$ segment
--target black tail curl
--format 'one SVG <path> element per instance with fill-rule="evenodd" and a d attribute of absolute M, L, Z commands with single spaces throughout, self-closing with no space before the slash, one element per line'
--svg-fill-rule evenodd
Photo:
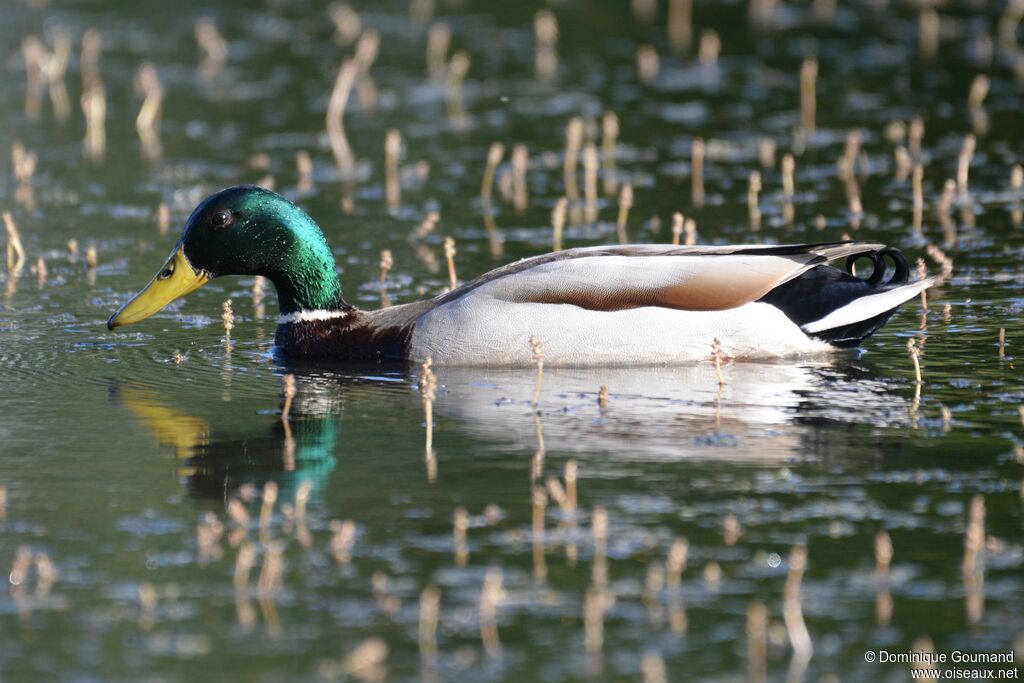
<path fill-rule="evenodd" d="M 909 264 L 903 253 L 893 248 L 886 248 L 848 256 L 842 269 L 826 265 L 816 266 L 796 278 L 777 287 L 759 300 L 780 309 L 791 321 L 800 326 L 822 319 L 830 313 L 862 297 L 896 288 L 907 284 L 910 274 Z M 815 332 L 811 336 L 842 348 L 857 346 L 885 324 L 897 309 L 893 309 L 877 316 L 841 327 Z M 856 276 L 855 263 L 869 258 L 872 265 L 871 273 L 865 278 Z"/>
<path fill-rule="evenodd" d="M 854 266 L 857 261 L 868 257 L 872 263 L 872 271 L 870 276 L 863 281 L 877 289 L 905 285 L 909 279 L 910 271 L 907 259 L 899 250 L 889 247 L 880 250 L 852 255 L 847 258 L 845 264 L 846 271 L 852 275 L 856 276 Z"/>

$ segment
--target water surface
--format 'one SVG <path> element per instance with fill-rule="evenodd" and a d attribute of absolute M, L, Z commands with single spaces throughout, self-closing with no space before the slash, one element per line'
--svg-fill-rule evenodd
<path fill-rule="evenodd" d="M 671 680 L 757 680 L 761 659 L 749 649 L 748 613 L 767 609 L 764 664 L 771 680 L 908 680 L 907 665 L 865 663 L 865 650 L 906 651 L 929 639 L 936 651 L 1009 651 L 1024 638 L 1020 344 L 1024 237 L 1009 169 L 1024 158 L 1019 117 L 1024 101 L 1005 46 L 985 50 L 1002 8 L 970 3 L 942 9 L 942 48 L 932 61 L 919 56 L 917 9 L 902 3 L 843 3 L 822 23 L 805 3 L 779 6 L 773 28 L 750 25 L 745 4 L 696 3 L 694 43 L 705 28 L 717 30 L 724 48 L 716 66 L 670 50 L 663 17 L 647 26 L 623 2 L 557 3 L 559 66 L 549 84 L 534 75 L 533 4 L 439 3 L 429 23 L 410 17 L 408 2 L 356 6 L 363 25 L 382 35 L 371 83 L 354 95 L 344 122 L 358 162 L 354 177 L 340 178 L 323 132 L 325 107 L 339 64 L 354 48 L 340 44 L 322 3 L 176 2 L 12 2 L 0 27 L 6 88 L 0 89 L 0 205 L 13 213 L 30 259 L 20 277 L 0 273 L 0 487 L 0 561 L 13 570 L 0 604 L 0 675 L 13 680 L 191 680 L 211 674 L 236 679 L 637 680 L 661 658 Z M 427 453 L 417 366 L 293 367 L 270 355 L 276 310 L 272 292 L 258 310 L 249 278 L 221 278 L 145 323 L 111 334 L 103 322 L 160 265 L 195 202 L 221 186 L 269 181 L 316 217 L 335 251 L 347 297 L 364 308 L 380 306 L 379 253 L 394 252 L 386 295 L 396 304 L 439 293 L 447 284 L 442 237 L 454 236 L 461 279 L 551 248 L 550 210 L 565 191 L 561 158 L 568 119 L 583 116 L 586 139 L 600 143 L 600 118 L 608 110 L 622 120 L 614 172 L 602 171 L 596 221 L 580 209 L 565 232 L 568 247 L 615 241 L 618 199 L 604 185 L 631 181 L 637 193 L 627 229 L 635 242 L 667 242 L 674 210 L 696 219 L 700 243 L 836 240 L 846 235 L 890 243 L 917 259 L 933 243 L 954 259 L 953 275 L 930 293 L 927 312 L 912 301 L 861 350 L 826 359 L 724 366 L 721 388 L 711 363 L 671 369 L 545 370 L 539 405 L 534 407 L 535 372 L 439 369 L 432 452 Z M 21 40 L 36 34 L 51 47 L 62 30 L 74 46 L 67 77 L 72 117 L 60 123 L 44 90 L 39 118 L 28 116 Z M 107 94 L 107 148 L 102 162 L 84 159 L 79 49 L 90 26 L 103 34 L 101 73 Z M 426 68 L 426 33 L 434 21 L 451 27 L 453 48 L 471 55 L 459 118 Z M 153 62 L 166 89 L 158 158 L 147 159 L 135 131 L 135 72 Z M 897 177 L 898 125 L 924 118 L 924 220 L 914 230 L 911 179 Z M 814 656 L 794 659 L 783 616 L 791 552 L 803 545 L 809 557 L 799 594 Z M 570 460 L 578 468 L 578 507 L 566 513 L 551 496 L 535 534 L 532 488 L 562 476 Z M 970 131 L 978 135 L 967 196 L 955 201 L 948 219 L 936 205 Z M 486 573 L 500 567 L 504 594 L 495 611 L 501 649 L 481 640 L 480 596 Z M 819 59 L 817 128 L 800 131 L 799 68 L 808 53 Z M 441 589 L 436 661 L 420 658 L 420 598 L 429 585 Z M 206 69 L 192 33 L 199 18 L 211 16 L 230 46 L 225 65 Z M 862 131 L 856 178 L 864 213 L 852 213 L 837 167 L 850 129 Z M 983 582 L 962 569 L 972 499 L 984 502 Z M 529 149 L 528 205 L 520 211 L 502 194 L 513 145 Z M 388 205 L 383 137 L 390 127 L 402 131 L 401 198 Z M 506 145 L 492 207 L 480 203 L 479 191 L 488 145 Z M 7 151 L 17 141 L 39 157 L 30 198 L 16 180 Z M 388 647 L 384 666 L 351 672 L 349 654 L 375 637 Z M 693 138 L 706 140 L 704 206 L 690 196 Z M 642 43 L 656 47 L 662 68 L 651 84 L 638 80 L 634 55 Z M 680 537 L 689 542 L 680 587 L 665 585 L 665 561 Z M 601 647 L 586 638 L 587 590 L 605 606 Z M 779 160 L 788 151 L 796 157 L 796 192 L 788 219 Z M 596 508 L 608 511 L 607 583 L 593 532 Z M 754 169 L 762 174 L 759 227 L 748 216 L 747 183 Z M 280 420 L 282 375 L 294 374 L 298 389 L 287 426 Z M 885 530 L 895 550 L 888 574 L 876 571 L 875 541 Z M 966 97 L 977 73 L 991 78 L 981 118 Z M 918 392 L 905 344 L 912 337 L 922 346 L 924 381 Z M 345 554 L 331 548 L 341 519 L 355 522 L 355 540 Z M 442 216 L 436 231 L 419 241 L 409 236 L 431 210 Z M 453 539 L 453 515 L 460 506 L 469 513 L 465 548 Z M 303 187 L 294 159 L 303 150 L 314 160 L 313 183 Z M 229 297 L 238 322 L 226 340 L 219 313 Z M 262 528 L 258 518 L 269 481 L 278 498 Z M 255 565 L 242 588 L 234 583 L 239 554 Z M 267 564 L 283 566 L 278 583 L 258 589 Z M 227 514 L 233 500 L 251 515 L 248 527 Z M 158 229 L 159 204 L 170 207 L 170 230 Z M 761 166 L 762 141 L 775 143 L 775 159 Z M 47 262 L 45 282 L 31 270 L 39 256 Z M 90 245 L 98 252 L 94 270 L 84 263 Z M 32 569 L 19 574 L 19 548 Z"/>

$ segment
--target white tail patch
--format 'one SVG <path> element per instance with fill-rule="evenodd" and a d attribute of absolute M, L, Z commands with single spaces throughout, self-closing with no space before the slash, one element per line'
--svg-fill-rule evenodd
<path fill-rule="evenodd" d="M 872 318 L 895 308 L 917 295 L 922 291 L 936 283 L 934 277 L 922 280 L 882 292 L 861 297 L 846 305 L 833 311 L 821 319 L 803 325 L 801 329 L 808 333 L 815 333 L 852 324 Z"/>

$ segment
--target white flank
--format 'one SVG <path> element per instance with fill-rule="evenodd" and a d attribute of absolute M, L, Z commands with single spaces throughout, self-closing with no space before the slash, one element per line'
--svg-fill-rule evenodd
<path fill-rule="evenodd" d="M 643 307 L 610 312 L 589 310 L 570 305 L 510 303 L 484 295 L 466 296 L 426 313 L 416 322 L 409 352 L 413 361 L 431 357 L 437 365 L 496 366 L 528 366 L 533 363 L 530 336 L 541 342 L 545 366 L 609 366 L 678 364 L 711 358 L 714 339 L 719 339 L 726 357 L 751 360 L 824 353 L 835 349 L 827 343 L 808 337 L 777 308 L 766 303 L 752 303 L 724 311 L 685 311 L 656 307 Z"/>
<path fill-rule="evenodd" d="M 348 315 L 348 311 L 328 310 L 301 310 L 301 311 L 279 316 L 278 320 L 278 324 L 285 324 L 299 322 L 324 321 L 344 318 Z"/>
<path fill-rule="evenodd" d="M 848 304 L 833 311 L 823 318 L 806 324 L 801 328 L 808 334 L 845 326 L 869 319 L 893 309 L 912 298 L 935 283 L 935 278 L 928 278 L 877 294 L 869 295 L 859 298 Z"/>

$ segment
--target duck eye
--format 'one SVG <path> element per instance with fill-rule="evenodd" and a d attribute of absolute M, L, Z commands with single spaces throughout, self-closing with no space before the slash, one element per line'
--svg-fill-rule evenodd
<path fill-rule="evenodd" d="M 210 221 L 211 226 L 215 228 L 223 228 L 230 224 L 233 219 L 231 212 L 221 210 L 223 211 L 218 211 L 211 216 Z"/>

